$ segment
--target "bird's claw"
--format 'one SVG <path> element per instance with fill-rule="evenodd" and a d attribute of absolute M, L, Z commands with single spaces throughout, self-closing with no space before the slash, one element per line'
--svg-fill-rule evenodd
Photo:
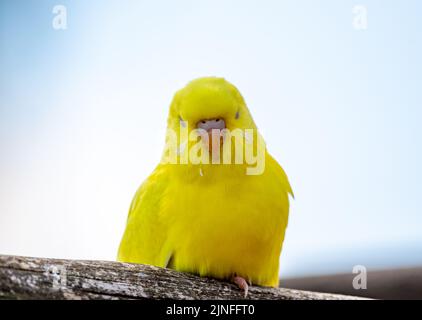
<path fill-rule="evenodd" d="M 248 294 L 249 286 L 247 281 L 242 277 L 238 276 L 234 276 L 233 278 L 233 282 L 242 290 L 244 291 L 244 298 L 246 298 Z"/>

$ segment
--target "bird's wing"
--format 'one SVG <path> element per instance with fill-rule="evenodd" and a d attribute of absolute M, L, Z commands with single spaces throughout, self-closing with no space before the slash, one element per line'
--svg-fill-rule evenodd
<path fill-rule="evenodd" d="M 162 203 L 165 196 L 167 181 L 166 171 L 159 165 L 145 182 L 138 189 L 132 201 L 129 211 L 126 229 L 119 248 L 118 257 L 119 261 L 154 265 L 162 267 L 166 267 L 171 258 L 172 253 L 170 248 L 166 247 L 166 226 L 165 221 L 161 221 L 160 214 L 162 207 Z"/>
<path fill-rule="evenodd" d="M 271 155 L 267 154 L 268 158 L 269 158 L 270 166 L 269 166 L 272 170 L 272 174 L 275 174 L 277 178 L 283 186 L 284 190 L 294 198 L 294 194 L 291 186 L 287 176 L 284 170 L 281 166 Z"/>

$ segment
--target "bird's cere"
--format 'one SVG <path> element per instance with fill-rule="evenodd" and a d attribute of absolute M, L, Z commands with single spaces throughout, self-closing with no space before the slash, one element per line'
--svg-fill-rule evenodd
<path fill-rule="evenodd" d="M 171 128 L 167 128 L 165 149 L 161 160 L 161 164 L 198 165 L 232 165 L 245 165 L 245 170 L 247 175 L 259 175 L 263 173 L 265 169 L 266 146 L 264 141 L 257 129 L 243 129 L 237 128 L 233 130 L 227 129 L 224 119 L 213 119 L 211 120 L 203 120 L 199 122 L 194 126 L 195 128 L 189 131 L 190 127 L 188 121 L 183 121 L 184 125 L 180 125 L 178 132 Z"/>
<path fill-rule="evenodd" d="M 202 120 L 197 123 L 197 128 L 202 129 L 210 133 L 214 130 L 222 130 L 226 128 L 225 122 L 223 119 L 217 118 L 218 119 Z"/>

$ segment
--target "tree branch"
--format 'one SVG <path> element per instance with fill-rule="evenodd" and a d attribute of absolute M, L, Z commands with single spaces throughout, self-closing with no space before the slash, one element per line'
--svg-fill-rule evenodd
<path fill-rule="evenodd" d="M 230 283 L 207 278 L 146 265 L 101 261 L 63 260 L 0 255 L 0 299 L 243 299 L 243 294 L 238 288 Z M 248 299 L 341 299 L 358 299 L 355 297 L 278 288 L 267 288 L 252 286 L 249 291 Z"/>

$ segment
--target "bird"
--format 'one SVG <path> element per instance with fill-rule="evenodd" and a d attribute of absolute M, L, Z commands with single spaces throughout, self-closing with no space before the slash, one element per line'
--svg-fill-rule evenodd
<path fill-rule="evenodd" d="M 250 138 L 256 139 L 249 151 L 257 153 L 261 135 L 240 92 L 233 84 L 221 77 L 203 77 L 192 80 L 175 94 L 170 104 L 167 121 L 167 131 L 173 133 L 173 145 L 165 148 L 167 156 L 171 153 L 173 162 L 161 161 L 137 190 L 131 203 L 124 233 L 118 251 L 117 261 L 131 263 L 146 264 L 228 281 L 239 287 L 246 297 L 250 286 L 279 287 L 279 261 L 288 222 L 290 197 L 294 197 L 287 175 L 277 161 L 270 155 L 264 141 L 263 150 L 263 168 L 252 172 L 250 162 L 232 160 L 237 157 L 246 154 L 246 150 L 233 150 L 236 146 L 221 132 L 245 132 L 250 129 L 253 135 L 244 134 L 244 148 L 250 143 Z M 197 139 L 184 139 L 182 130 L 199 131 L 198 136 L 210 139 L 199 144 L 204 161 L 190 161 L 189 155 L 195 155 L 194 151 L 188 149 L 198 145 Z M 228 156 L 226 163 L 214 161 L 217 157 L 212 155 L 207 163 L 206 155 L 215 151 L 221 151 L 220 158 L 224 156 L 224 150 L 235 153 Z M 214 136 L 215 131 L 221 134 Z"/>

